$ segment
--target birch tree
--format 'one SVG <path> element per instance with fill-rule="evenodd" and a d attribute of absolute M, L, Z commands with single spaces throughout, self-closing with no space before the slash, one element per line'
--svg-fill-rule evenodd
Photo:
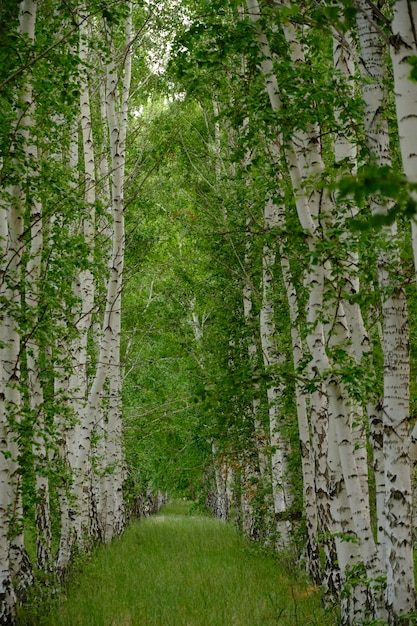
<path fill-rule="evenodd" d="M 349 111 L 339 95 L 322 115 L 320 109 L 326 78 L 357 106 L 353 60 L 360 65 L 360 59 L 345 19 L 352 16 L 351 7 L 310 3 L 311 16 L 292 2 L 260 3 L 248 2 L 246 6 L 253 28 L 246 30 L 248 24 L 239 24 L 239 42 L 221 41 L 219 45 L 232 56 L 227 76 L 244 76 L 247 100 L 258 98 L 256 112 L 236 97 L 232 105 L 240 124 L 249 111 L 262 129 L 267 119 L 267 132 L 279 148 L 282 174 L 291 189 L 285 209 L 288 215 L 295 210 L 304 239 L 304 279 L 292 284 L 290 270 L 294 260 L 282 261 L 292 323 L 296 327 L 296 310 L 300 324 L 300 337 L 293 331 L 294 366 L 298 383 L 296 389 L 300 420 L 300 439 L 314 457 L 315 476 L 313 480 L 306 455 L 305 476 L 310 495 L 304 498 L 311 511 L 311 536 L 324 532 L 334 540 L 326 543 L 329 566 L 324 574 L 341 595 L 343 623 L 363 622 L 372 618 L 384 620 L 390 612 L 397 619 L 391 604 L 382 597 L 381 582 L 388 573 L 383 545 L 386 523 L 383 502 L 389 491 L 384 468 L 393 461 L 385 459 L 379 446 L 381 413 L 369 381 L 378 386 L 370 354 L 370 339 L 359 303 L 363 292 L 373 289 L 366 277 L 363 285 L 359 283 L 359 271 L 363 262 L 358 251 L 359 237 L 350 231 L 349 220 L 359 214 L 354 201 L 330 190 L 325 183 L 332 178 L 338 182 L 345 171 L 356 177 L 356 160 L 363 157 L 359 124 L 350 124 Z M 209 16 L 204 24 L 196 23 L 194 47 L 190 44 L 183 56 L 190 61 L 186 69 L 190 74 L 194 71 L 192 87 L 195 95 L 205 61 L 204 50 L 219 42 L 206 25 L 213 16 Z M 386 230 L 380 237 L 369 236 L 368 245 L 377 249 L 379 269 L 390 273 L 389 265 L 400 263 L 395 250 L 397 233 Z M 376 544 L 373 537 L 370 511 L 373 495 L 368 484 L 365 429 L 367 415 L 370 420 L 372 451 L 377 489 L 376 499 L 378 520 L 381 524 Z M 387 293 L 396 284 L 393 275 L 384 284 L 383 271 L 379 281 L 386 333 L 392 320 L 384 308 L 389 299 Z M 270 336 L 277 332 L 268 293 L 274 289 L 264 289 L 263 329 L 269 324 Z M 187 155 L 191 173 L 211 189 L 216 188 L 206 170 L 191 157 Z M 396 331 L 398 342 L 405 343 L 407 310 L 397 307 L 395 315 L 399 325 Z M 230 372 L 236 365 L 235 357 L 242 345 L 235 337 L 227 337 Z M 217 119 L 224 109 L 230 111 L 230 95 L 221 92 L 216 81 Z M 322 54 L 323 62 L 335 67 L 321 82 L 315 57 Z M 270 286 L 268 272 L 273 265 L 272 253 L 264 246 L 264 284 Z M 405 350 L 401 356 L 404 406 L 407 402 L 407 356 Z M 325 25 L 325 17 L 330 19 L 325 41 L 317 43 L 316 22 Z M 252 120 L 240 147 L 239 159 L 247 151 L 249 142 L 253 141 Z M 247 321 L 254 310 L 253 285 L 248 283 L 246 311 Z M 273 116 L 257 90 L 260 75 L 263 79 Z M 212 170 L 213 179 L 219 180 L 226 172 L 218 160 Z M 225 3 L 223 27 L 229 27 L 232 5 Z M 248 74 L 239 57 L 242 46 L 250 59 Z M 306 300 L 305 308 L 296 306 L 296 291 Z M 207 67 L 220 69 L 212 55 L 207 57 Z M 197 55 L 199 68 L 191 68 L 191 50 Z M 369 74 L 360 85 L 367 97 Z M 214 86 L 209 90 L 206 83 L 202 91 L 212 99 Z M 287 112 L 296 108 L 300 114 L 295 121 Z M 365 113 L 365 133 L 370 136 L 369 119 Z M 257 42 L 260 53 L 255 60 L 253 42 Z M 227 411 L 236 417 L 236 402 Z M 230 209 L 225 224 L 231 230 Z M 273 377 L 277 376 L 279 362 L 273 366 Z M 293 87 L 299 85 L 304 102 Z M 313 481 L 318 499 L 313 501 Z M 389 356 L 384 374 L 391 368 Z M 236 165 L 229 171 L 236 177 Z M 277 193 L 271 182 L 269 192 Z M 258 268 L 262 259 L 258 248 Z M 390 352 L 387 342 L 384 348 L 388 356 Z M 255 36 L 249 46 L 249 33 Z M 405 303 L 404 293 L 397 297 Z M 368 11 L 367 20 L 375 21 Z M 270 346 L 264 343 L 265 355 Z M 334 545 L 338 556 L 331 552 Z M 255 62 L 260 70 L 256 75 Z"/>
<path fill-rule="evenodd" d="M 2 448 L 1 455 L 2 459 L 1 536 L 1 555 L 0 622 L 5 623 L 13 622 L 16 599 L 15 590 L 23 589 L 32 581 L 32 573 L 23 542 L 23 519 L 21 481 L 19 470 L 19 458 L 18 430 L 21 419 L 22 403 L 20 387 L 21 364 L 20 359 L 20 330 L 18 321 L 20 310 L 20 292 L 22 276 L 22 237 L 24 226 L 25 194 L 22 180 L 15 177 L 15 182 L 3 194 L 2 218 L 3 272 L 2 297 L 8 305 L 3 314 L 2 327 L 1 367 L 2 379 Z M 16 154 L 13 166 L 18 167 L 18 158 L 26 157 L 29 163 L 33 162 L 34 155 L 31 141 L 34 107 L 31 79 L 30 74 L 25 76 L 17 92 L 13 95 L 17 101 L 17 112 L 14 131 L 20 140 L 23 154 Z M 26 0 L 19 5 L 19 20 L 18 33 L 32 46 L 35 40 L 36 2 Z"/>
<path fill-rule="evenodd" d="M 352 533 L 358 537 L 362 554 L 353 549 L 347 549 L 347 544 L 336 539 L 339 563 L 345 582 L 351 568 L 358 565 L 362 557 L 370 579 L 378 576 L 378 566 L 371 530 L 368 507 L 356 464 L 353 444 L 352 424 L 347 390 L 338 378 L 327 351 L 326 344 L 333 346 L 342 345 L 349 339 L 349 328 L 341 302 L 335 303 L 333 313 L 335 319 L 331 337 L 327 336 L 328 328 L 322 321 L 325 291 L 325 282 L 329 274 L 329 270 L 317 260 L 310 265 L 307 281 L 310 286 L 310 293 L 307 314 L 307 323 L 310 329 L 307 340 L 314 364 L 312 371 L 324 377 L 328 401 L 329 419 L 329 468 L 333 479 L 338 484 L 339 500 L 333 500 L 333 511 L 332 518 L 339 521 L 338 536 L 342 533 Z M 317 124 L 311 123 L 306 132 L 294 131 L 291 145 L 286 151 L 300 222 L 306 234 L 310 254 L 317 256 L 318 237 L 322 227 L 319 218 L 321 213 L 323 221 L 331 219 L 332 212 L 331 199 L 327 192 L 314 192 L 308 197 L 305 191 L 305 180 L 307 176 L 314 178 L 324 171 Z M 273 61 L 267 38 L 260 25 L 261 10 L 258 4 L 248 3 L 249 15 L 255 24 L 257 38 L 262 53 L 261 68 L 265 78 L 265 84 L 272 107 L 277 113 L 282 109 L 278 84 L 274 74 Z M 342 614 L 347 624 L 365 614 L 367 604 L 365 588 L 359 583 L 351 607 L 345 598 Z M 304 62 L 303 52 L 293 27 L 288 23 L 284 23 L 283 28 L 294 66 Z M 350 521 L 346 512 L 350 509 L 351 515 Z M 375 606 L 377 614 L 383 609 Z"/>
<path fill-rule="evenodd" d="M 114 534 L 118 534 L 124 529 L 124 516 L 122 492 L 124 464 L 122 448 L 121 413 L 121 388 L 120 337 L 122 285 L 125 245 L 124 222 L 124 179 L 126 152 L 126 140 L 128 117 L 128 107 L 131 77 L 132 49 L 132 5 L 129 3 L 126 24 L 124 63 L 120 94 L 114 59 L 109 59 L 107 64 L 106 101 L 107 118 L 111 150 L 111 190 L 113 233 L 112 251 L 109 265 L 110 273 L 107 285 L 107 292 L 97 369 L 88 398 L 88 409 L 90 414 L 98 416 L 100 397 L 104 387 L 106 377 L 109 377 L 110 402 L 107 420 L 107 462 L 113 469 L 111 480 L 107 481 L 104 505 L 102 513 L 105 539 L 110 540 Z"/>
<path fill-rule="evenodd" d="M 53 11 L 48 15 L 43 4 L 22 1 L 15 17 L 20 42 L 22 67 L 13 62 L 11 75 L 2 75 L 14 99 L 0 127 L 8 132 L 9 148 L 1 157 L 2 247 L 3 251 L 1 381 L 3 392 L 1 409 L 2 448 L 1 543 L 2 624 L 12 622 L 17 593 L 33 580 L 23 541 L 24 517 L 22 499 L 22 480 L 25 485 L 26 511 L 36 510 L 38 533 L 38 566 L 50 573 L 53 564 L 51 528 L 57 527 L 49 506 L 49 489 L 58 494 L 61 520 L 60 543 L 56 563 L 58 577 L 64 573 L 75 541 L 82 550 L 99 535 L 91 486 L 94 448 L 91 444 L 103 405 L 103 396 L 110 392 L 109 415 L 105 417 L 106 444 L 101 462 L 101 478 L 107 482 L 107 503 L 102 506 L 103 536 L 108 540 L 124 528 L 122 484 L 125 478 L 121 427 L 120 308 L 123 255 L 124 166 L 132 49 L 132 10 L 121 3 L 106 18 L 114 26 L 102 48 L 109 63 L 106 124 L 113 140 L 111 197 L 106 198 L 114 207 L 109 232 L 114 239 L 113 252 L 109 253 L 108 292 L 101 356 L 92 349 L 92 322 L 101 310 L 95 291 L 102 277 L 98 268 L 104 255 L 95 252 L 97 193 L 97 140 L 105 137 L 94 117 L 95 99 L 90 72 L 96 50 L 98 18 L 94 3 L 86 3 L 80 8 L 51 6 Z M 120 95 L 117 61 L 110 61 L 110 47 L 115 54 L 124 19 L 127 23 L 121 63 L 122 91 Z M 54 32 L 54 40 L 46 47 L 44 34 L 48 28 Z M 99 384 L 90 377 L 95 363 L 99 372 Z M 47 77 L 46 71 L 55 61 L 54 72 Z M 43 90 L 42 75 L 51 91 Z M 40 40 L 35 38 L 35 17 Z M 34 466 L 29 469 L 28 450 Z M 97 86 L 103 76 L 97 73 Z M 94 405 L 94 393 L 100 401 Z"/>
<path fill-rule="evenodd" d="M 397 225 L 395 221 L 391 226 L 385 226 L 380 236 L 378 275 L 382 295 L 384 370 L 383 431 L 383 459 L 376 450 L 375 458 L 377 485 L 377 508 L 380 557 L 385 564 L 387 579 L 387 606 L 391 624 L 402 613 L 411 612 L 415 607 L 414 572 L 412 553 L 411 524 L 411 484 L 410 463 L 404 443 L 409 440 L 409 380 L 410 374 L 409 351 L 409 333 L 407 303 L 404 289 L 398 284 L 394 271 L 400 264 L 399 251 L 397 241 Z M 358 29 L 364 73 L 367 79 L 362 88 L 365 106 L 365 128 L 367 145 L 378 167 L 391 166 L 391 156 L 388 123 L 381 105 L 385 100 L 383 46 L 373 20 L 372 12 L 367 4 L 358 2 Z M 375 196 L 370 199 L 371 209 L 374 215 L 386 215 L 393 206 L 393 202 Z M 399 58 L 395 58 L 395 75 L 398 75 Z M 399 91 L 401 79 L 397 76 L 395 89 Z M 392 240 L 391 247 L 387 247 L 385 239 Z M 400 124 L 403 113 L 397 108 Z M 403 151 L 405 137 L 400 140 Z M 400 127 L 400 138 L 405 129 Z M 396 356 L 394 361 L 392 355 L 394 351 Z M 400 527 L 403 532 L 399 535 Z"/>
<path fill-rule="evenodd" d="M 7 138 L 0 137 L 2 312 L 0 359 L 0 622 L 11 623 L 19 591 L 32 580 L 23 542 L 23 511 L 38 507 L 38 565 L 49 571 L 55 539 L 50 534 L 61 517 L 56 573 L 63 576 L 75 543 L 83 551 L 94 540 L 110 541 L 126 525 L 124 483 L 137 509 L 153 511 L 153 489 L 160 486 L 203 501 L 214 484 L 216 513 L 226 519 L 233 498 L 238 526 L 251 537 L 270 542 L 272 511 L 278 519 L 279 546 L 288 547 L 296 533 L 299 498 L 290 475 L 296 446 L 289 444 L 297 418 L 308 571 L 341 605 L 341 623 L 348 625 L 380 621 L 412 623 L 415 606 L 412 511 L 412 472 L 417 454 L 417 427 L 410 428 L 414 367 L 409 348 L 413 346 L 415 297 L 404 284 L 409 243 L 416 248 L 415 217 L 411 221 L 411 238 L 404 225 L 414 209 L 415 3 L 396 0 L 392 25 L 380 7 L 366 0 L 349 3 L 262 1 L 175 4 L 178 14 L 167 17 L 172 4 L 147 9 L 120 2 L 109 8 L 95 2 L 61 6 L 24 0 L 15 11 L 8 7 L 21 58 L 1 81 L 8 107 L 0 126 Z M 399 142 L 383 111 L 391 96 L 383 39 L 389 38 Z M 162 40 L 176 51 L 177 76 L 156 51 Z M 129 220 L 128 283 L 124 283 L 125 217 Z M 48 491 L 59 500 L 59 514 L 49 504 Z M 135 86 L 133 115 L 129 117 L 132 75 Z M 181 32 L 175 45 L 169 40 L 174 26 Z M 23 458 L 29 449 L 36 475 Z M 129 446 L 127 472 L 123 437 Z M 44 44 L 49 32 L 55 32 L 53 43 Z M 149 98 L 161 86 L 166 95 Z M 405 175 L 397 174 L 400 155 Z M 368 450 L 373 464 L 368 476 Z M 67 66 L 57 59 L 68 54 Z"/>
<path fill-rule="evenodd" d="M 408 182 L 417 183 L 417 159 L 414 149 L 416 140 L 415 119 L 415 108 L 417 100 L 417 84 L 411 75 L 413 64 L 417 55 L 417 44 L 416 29 L 417 9 L 414 3 L 408 0 L 397 0 L 394 4 L 394 16 L 391 26 L 390 48 L 394 77 L 394 89 L 400 147 L 404 172 Z M 414 217 L 411 221 L 412 233 L 412 240 L 415 268 L 417 268 L 417 225 Z M 411 197 L 416 203 L 417 196 L 413 190 Z"/>
<path fill-rule="evenodd" d="M 266 238 L 262 253 L 262 303 L 260 313 L 260 332 L 263 360 L 267 375 L 270 379 L 267 389 L 271 453 L 271 470 L 274 511 L 277 522 L 278 538 L 278 545 L 282 547 L 288 547 L 291 528 L 290 522 L 285 518 L 291 506 L 292 498 L 291 487 L 289 481 L 288 459 L 290 445 L 287 437 L 283 431 L 285 427 L 283 423 L 282 410 L 279 405 L 281 398 L 284 394 L 284 385 L 278 379 L 277 371 L 283 362 L 284 355 L 279 353 L 277 346 L 277 331 L 275 321 L 276 316 L 272 292 L 273 282 L 273 271 L 276 255 L 273 245 Z M 279 216 L 276 206 L 269 198 L 265 204 L 264 215 L 264 225 L 267 233 L 279 224 Z"/>

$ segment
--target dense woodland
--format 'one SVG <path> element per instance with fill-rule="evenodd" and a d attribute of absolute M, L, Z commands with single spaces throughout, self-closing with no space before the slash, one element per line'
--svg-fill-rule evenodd
<path fill-rule="evenodd" d="M 192 499 L 220 518 L 233 521 L 245 535 L 304 563 L 312 581 L 323 588 L 325 601 L 340 604 L 341 625 L 416 624 L 417 614 L 413 549 L 417 522 L 414 467 L 417 460 L 417 218 L 417 2 L 410 0 L 245 0 L 142 0 L 6 0 L 0 4 L 0 306 L 0 624 L 13 624 L 16 608 L 36 579 L 63 581 L 74 556 L 121 534 L 132 515 L 148 513 L 168 494 Z"/>

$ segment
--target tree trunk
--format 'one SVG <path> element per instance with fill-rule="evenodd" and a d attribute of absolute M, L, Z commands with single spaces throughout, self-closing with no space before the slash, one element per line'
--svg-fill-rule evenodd
<path fill-rule="evenodd" d="M 274 295 L 272 291 L 273 281 L 273 275 L 276 253 L 268 239 L 270 230 L 279 224 L 279 212 L 272 200 L 268 200 L 265 205 L 264 214 L 264 225 L 266 233 L 266 238 L 262 253 L 262 301 L 260 313 L 260 332 L 262 352 L 264 365 L 267 376 L 267 394 L 270 432 L 272 492 L 276 525 L 278 536 L 277 545 L 281 548 L 288 547 L 291 533 L 291 524 L 287 516 L 292 500 L 291 486 L 289 482 L 288 460 L 290 445 L 288 438 L 283 432 L 283 418 L 279 404 L 284 392 L 284 384 L 278 380 L 277 368 L 282 365 L 285 355 L 279 353 L 276 342 L 277 332 L 275 321 Z"/>
<path fill-rule="evenodd" d="M 282 241 L 279 248 L 282 273 L 286 291 L 289 309 L 291 328 L 291 339 L 294 368 L 296 379 L 295 388 L 297 411 L 297 417 L 301 455 L 303 482 L 303 501 L 306 520 L 306 558 L 307 570 L 313 581 L 317 584 L 322 584 L 319 549 L 317 492 L 312 441 L 308 416 L 307 397 L 302 384 L 298 378 L 301 372 L 304 353 L 299 325 L 299 309 L 296 291 L 293 283 L 290 264 Z M 317 443 L 317 455 L 326 458 L 326 450 L 323 451 L 323 445 Z M 326 488 L 322 493 L 329 495 Z M 329 527 L 327 522 L 323 529 Z"/>
<path fill-rule="evenodd" d="M 417 183 L 417 82 L 410 77 L 413 66 L 410 61 L 417 57 L 417 6 L 413 0 L 397 0 L 394 5 L 394 15 L 391 27 L 393 33 L 390 38 L 391 48 L 391 58 L 393 67 L 395 100 L 400 147 L 404 172 L 409 183 Z M 415 270 L 417 274 L 417 223 L 414 216 L 411 221 L 412 235 L 412 242 Z M 417 207 L 417 192 L 412 190 L 411 196 Z M 369 16 L 369 7 L 367 12 Z"/>
<path fill-rule="evenodd" d="M 103 482 L 104 491 L 101 495 L 101 514 L 105 524 L 104 530 L 106 542 L 123 530 L 125 522 L 125 516 L 122 497 L 122 486 L 124 478 L 124 455 L 122 445 L 121 404 L 121 380 L 120 345 L 122 283 L 125 245 L 124 224 L 124 179 L 128 105 L 131 75 L 132 6 L 129 2 L 130 11 L 126 23 L 126 53 L 124 57 L 124 74 L 122 84 L 121 104 L 118 103 L 118 79 L 113 54 L 108 58 L 106 70 L 106 109 L 110 143 L 111 161 L 111 182 L 110 186 L 113 224 L 112 253 L 110 258 L 105 309 L 95 376 L 88 397 L 88 414 L 93 416 L 93 423 L 100 423 L 102 393 L 107 381 L 110 389 L 110 406 L 105 424 L 106 456 L 104 462 L 104 471 L 110 471 L 111 478 Z"/>
<path fill-rule="evenodd" d="M 412 510 L 411 465 L 408 453 L 409 431 L 409 334 L 406 295 L 398 281 L 397 272 L 401 262 L 397 242 L 397 227 L 395 223 L 382 229 L 379 245 L 378 276 L 382 297 L 384 371 L 384 396 L 381 407 L 382 429 L 376 416 L 375 451 L 378 543 L 380 556 L 384 563 L 387 580 L 386 600 L 389 624 L 395 624 L 401 614 L 416 610 L 412 542 Z M 365 110 L 364 120 L 367 145 L 379 166 L 391 165 L 389 133 L 383 105 L 385 101 L 383 48 L 372 20 L 373 14 L 367 2 L 358 0 L 358 29 L 363 65 L 362 70 L 367 78 L 363 87 Z M 412 120 L 417 94 L 415 84 L 409 80 L 410 67 L 406 59 L 415 43 L 412 26 L 415 9 L 413 2 L 396 2 L 394 9 L 393 32 L 402 36 L 392 43 L 391 55 L 393 60 L 398 123 L 404 168 L 408 177 L 415 181 L 417 161 L 414 152 Z M 392 207 L 392 202 L 372 196 L 370 203 L 373 215 L 386 214 Z M 379 444 L 383 433 L 383 447 Z"/>
<path fill-rule="evenodd" d="M 361 484 L 364 480 L 363 471 L 358 472 L 355 450 L 357 443 L 353 438 L 351 400 L 339 374 L 339 366 L 329 355 L 338 345 L 342 349 L 351 339 L 345 313 L 340 301 L 331 302 L 330 312 L 324 309 L 325 281 L 331 279 L 331 265 L 320 258 L 320 242 L 326 231 L 326 223 L 330 226 L 334 208 L 333 201 L 328 191 L 319 187 L 311 189 L 311 181 L 316 180 L 325 170 L 321 152 L 320 129 L 313 121 L 306 131 L 295 131 L 291 141 L 284 146 L 292 182 L 295 202 L 301 226 L 304 231 L 311 258 L 306 282 L 309 287 L 309 299 L 307 307 L 307 343 L 311 354 L 313 379 L 323 380 L 328 401 L 329 421 L 333 435 L 329 440 L 329 458 L 332 462 L 338 487 L 333 493 L 331 505 L 342 512 L 344 500 L 351 511 L 344 511 L 344 519 L 349 520 L 351 530 L 359 543 L 360 550 L 337 541 L 339 563 L 342 567 L 342 581 L 347 579 L 349 573 L 346 568 L 359 565 L 362 558 L 367 578 L 374 579 L 380 574 L 375 546 L 372 536 L 367 495 L 367 483 Z M 279 89 L 267 37 L 260 23 L 261 11 L 257 0 L 247 0 L 250 16 L 255 25 L 256 36 L 262 53 L 261 69 L 265 77 L 265 84 L 272 108 L 278 112 L 281 108 Z M 341 617 L 347 624 L 357 610 L 356 620 L 365 618 L 366 602 L 354 603 L 355 590 L 361 597 L 365 592 L 363 584 L 357 580 L 357 586 L 351 595 L 346 597 L 345 615 Z M 294 66 L 304 62 L 303 51 L 291 22 L 284 22 L 283 28 Z M 308 196 L 306 190 L 306 182 L 310 184 Z M 329 319 L 323 322 L 323 313 Z M 289 3 L 277 1 L 277 5 Z M 378 598 L 373 598 L 374 603 L 378 603 Z"/>
<path fill-rule="evenodd" d="M 21 309 L 22 266 L 24 216 L 26 205 L 26 198 L 22 181 L 15 184 L 9 191 L 8 201 L 4 208 L 3 227 L 5 237 L 4 260 L 5 280 L 2 294 L 7 304 L 4 308 L 1 337 L 2 345 L 1 351 L 2 401 L 4 412 L 1 416 L 3 433 L 2 444 L 5 455 L 2 465 L 3 473 L 2 482 L 5 489 L 2 498 L 3 506 L 2 511 L 4 526 L 1 532 L 3 537 L 2 546 L 9 553 L 1 555 L 2 566 L 0 596 L 1 606 L 0 623 L 8 623 L 13 619 L 15 598 L 12 581 L 17 592 L 24 590 L 33 580 L 31 565 L 24 546 L 23 527 L 23 511 L 21 485 L 19 431 L 21 420 L 22 403 L 20 383 L 20 370 L 21 348 L 19 320 Z M 30 142 L 34 108 L 32 88 L 30 76 L 25 76 L 18 97 L 24 108 L 16 112 L 17 125 L 14 136 L 21 139 L 22 152 L 19 156 L 25 163 L 26 170 L 22 176 L 30 179 L 34 165 L 34 154 L 30 147 Z M 24 0 L 19 7 L 19 34 L 26 36 L 32 44 L 35 39 L 36 2 L 32 0 Z M 16 162 L 16 167 L 22 166 Z"/>

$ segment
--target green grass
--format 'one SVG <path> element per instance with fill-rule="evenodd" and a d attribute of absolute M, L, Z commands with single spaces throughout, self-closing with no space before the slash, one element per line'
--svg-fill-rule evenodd
<path fill-rule="evenodd" d="M 328 614 L 321 608 L 320 595 L 303 577 L 289 566 L 280 565 L 277 558 L 241 538 L 233 527 L 200 514 L 193 515 L 186 503 L 175 502 L 163 508 L 158 516 L 134 523 L 126 531 L 124 535 L 109 546 L 98 549 L 60 598 L 53 612 L 35 621 L 23 617 L 19 624 L 33 624 L 56 626 L 262 626 L 275 625 L 286 626 L 309 625 L 334 626 L 337 622 L 335 615 Z"/>

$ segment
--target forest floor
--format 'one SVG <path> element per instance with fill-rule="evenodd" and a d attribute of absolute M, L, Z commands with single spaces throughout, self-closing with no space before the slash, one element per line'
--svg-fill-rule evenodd
<path fill-rule="evenodd" d="M 79 571 L 51 604 L 26 607 L 19 618 L 18 625 L 57 626 L 270 626 L 306 626 L 311 625 L 334 626 L 338 623 L 336 613 L 322 609 L 320 593 L 306 578 L 288 555 L 284 558 L 243 539 L 232 525 L 194 512 L 188 503 L 176 501 L 165 506 L 158 515 L 132 523 L 122 537 L 112 542 L 110 546 L 100 547 L 83 563 Z"/>

